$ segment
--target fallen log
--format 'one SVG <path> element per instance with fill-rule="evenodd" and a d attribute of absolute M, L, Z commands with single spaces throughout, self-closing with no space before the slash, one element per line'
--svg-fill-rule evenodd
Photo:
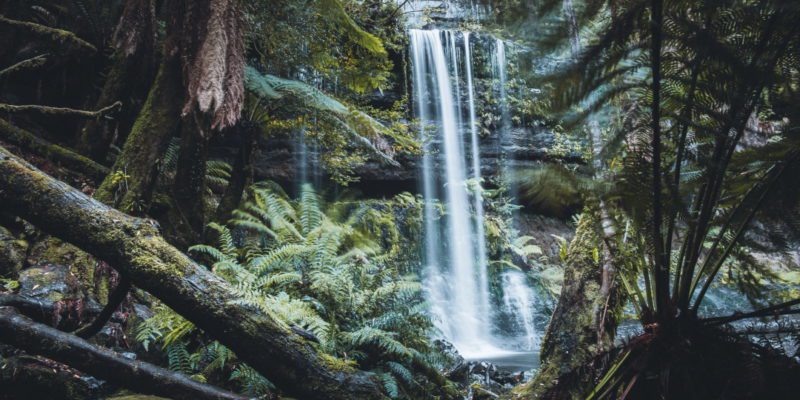
<path fill-rule="evenodd" d="M 73 151 L 48 141 L 37 136 L 32 133 L 11 124 L 7 120 L 0 119 L 0 138 L 12 144 L 74 171 L 82 173 L 97 182 L 101 182 L 109 172 L 108 168 L 92 160 Z"/>
<path fill-rule="evenodd" d="M 92 345 L 88 342 L 75 336 L 36 322 L 19 314 L 12 307 L 0 307 L 0 341 L 32 354 L 40 355 L 62 363 L 89 374 L 143 394 L 151 394 L 181 400 L 243 400 L 247 398 L 190 379 L 184 375 L 140 361 L 129 359 L 108 349 Z"/>
<path fill-rule="evenodd" d="M 71 325 L 76 325 L 80 324 L 83 318 L 93 318 L 99 315 L 102 310 L 96 307 L 89 305 L 85 305 L 82 309 L 79 315 L 68 307 L 59 306 L 58 302 L 53 302 L 23 295 L 13 294 L 0 294 L 0 307 L 8 306 L 13 307 L 26 316 L 40 323 L 51 325 L 57 328 L 69 330 Z"/>
<path fill-rule="evenodd" d="M 162 239 L 154 222 L 126 215 L 87 196 L 64 183 L 56 180 L 0 147 L 0 202 L 4 210 L 25 219 L 45 231 L 75 245 L 109 263 L 136 286 L 147 291 L 236 353 L 240 358 L 287 393 L 303 399 L 373 399 L 385 397 L 375 377 L 366 373 L 338 370 L 316 352 L 313 346 L 282 323 L 262 312 L 236 304 L 240 299 L 233 287 L 219 277 L 193 261 Z"/>

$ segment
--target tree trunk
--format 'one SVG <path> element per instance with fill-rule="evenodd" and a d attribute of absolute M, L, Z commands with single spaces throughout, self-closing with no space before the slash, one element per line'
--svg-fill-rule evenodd
<path fill-rule="evenodd" d="M 107 380 L 124 387 L 143 394 L 152 394 L 180 400 L 242 400 L 246 398 L 214 387 L 194 381 L 183 375 L 143 362 L 129 359 L 107 349 L 95 346 L 84 340 L 46 325 L 37 323 L 17 313 L 12 308 L 0 307 L 0 341 L 4 342 L 29 353 L 43 356 L 68 365 L 101 379 Z"/>
<path fill-rule="evenodd" d="M 146 85 L 151 77 L 147 72 L 135 73 L 138 60 L 125 56 L 121 51 L 117 50 L 112 57 L 112 65 L 105 80 L 103 88 L 96 104 L 97 108 L 105 107 L 117 101 L 123 101 L 123 106 L 113 123 L 102 119 L 91 119 L 82 130 L 78 148 L 81 152 L 94 160 L 102 163 L 106 162 L 108 150 L 114 142 L 119 132 L 127 133 L 134 122 L 141 103 L 141 95 L 136 91 L 141 91 L 142 83 Z"/>
<path fill-rule="evenodd" d="M 597 209 L 586 207 L 579 222 L 574 239 L 570 244 L 569 252 L 564 271 L 564 282 L 557 306 L 547 327 L 540 351 L 541 368 L 534 379 L 516 390 L 526 398 L 539 399 L 581 399 L 593 386 L 593 375 L 583 370 L 597 355 L 612 347 L 615 329 L 597 329 L 607 325 L 607 321 L 597 320 L 602 317 L 608 318 L 614 315 L 615 302 L 611 302 L 601 288 L 603 281 L 603 270 L 593 255 L 602 244 L 602 240 L 597 230 L 599 218 Z M 600 313 L 596 310 L 611 307 L 608 312 Z"/>
<path fill-rule="evenodd" d="M 230 180 L 221 199 L 216 211 L 216 220 L 221 223 L 225 223 L 231 217 L 232 211 L 240 205 L 246 187 L 252 183 L 254 174 L 253 170 L 252 159 L 258 131 L 256 127 L 252 126 L 242 126 L 241 123 L 238 127 L 240 134 L 240 147 L 235 161 L 233 167 Z"/>
<path fill-rule="evenodd" d="M 364 399 L 385 398 L 373 377 L 364 373 L 335 370 L 309 343 L 268 314 L 238 305 L 239 297 L 232 286 L 164 241 L 152 221 L 132 217 L 109 207 L 50 177 L 0 147 L 0 201 L 6 210 L 23 218 L 49 233 L 62 238 L 106 261 L 138 287 L 146 290 L 237 354 L 240 358 L 288 393 L 303 399 Z"/>
<path fill-rule="evenodd" d="M 98 162 L 104 162 L 110 146 L 119 132 L 127 135 L 134 121 L 141 105 L 141 101 L 147 94 L 146 90 L 151 80 L 154 67 L 154 47 L 156 36 L 155 4 L 153 0 L 127 0 L 114 35 L 115 50 L 111 60 L 112 64 L 97 102 L 97 108 L 103 107 L 118 101 L 123 101 L 123 108 L 113 126 L 104 121 L 98 120 L 91 121 L 85 126 L 81 135 L 80 148 L 82 152 Z"/>
<path fill-rule="evenodd" d="M 174 54 L 165 56 L 153 85 L 120 154 L 112 168 L 114 172 L 105 179 L 95 193 L 95 197 L 107 204 L 113 204 L 119 209 L 128 213 L 143 214 L 148 210 L 160 160 L 171 136 L 175 131 L 179 122 L 183 91 L 180 62 Z"/>
<path fill-rule="evenodd" d="M 181 235 L 186 243 L 201 243 L 205 224 L 205 198 L 208 149 L 211 130 L 204 116 L 196 112 L 191 112 L 182 119 L 180 149 L 173 186 L 173 195 L 175 202 L 175 210 L 187 229 Z"/>

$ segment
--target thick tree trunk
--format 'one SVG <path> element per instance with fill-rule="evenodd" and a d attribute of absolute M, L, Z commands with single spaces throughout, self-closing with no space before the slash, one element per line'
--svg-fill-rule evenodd
<path fill-rule="evenodd" d="M 540 352 L 541 368 L 533 380 L 515 391 L 530 399 L 582 399 L 586 392 L 592 388 L 592 374 L 585 369 L 597 355 L 612 347 L 615 331 L 613 321 L 597 319 L 602 318 L 610 319 L 615 313 L 616 302 L 608 299 L 608 292 L 602 289 L 604 270 L 594 256 L 602 244 L 602 239 L 598 233 L 599 214 L 597 209 L 587 207 L 582 214 L 575 236 L 569 247 L 569 252 L 564 271 L 564 281 L 558 303 L 545 333 Z"/>
<path fill-rule="evenodd" d="M 137 70 L 136 65 L 140 62 L 130 57 L 126 57 L 121 51 L 117 50 L 112 57 L 112 65 L 109 71 L 99 98 L 96 104 L 97 108 L 105 107 L 117 101 L 124 100 L 122 109 L 113 123 L 100 119 L 94 119 L 88 122 L 81 132 L 79 148 L 81 152 L 94 160 L 102 163 L 106 161 L 107 152 L 117 136 L 118 132 L 127 133 L 134 122 L 141 103 L 141 97 L 135 92 L 141 91 L 142 83 L 149 83 L 150 76 L 145 72 L 141 74 L 132 73 Z"/>
<path fill-rule="evenodd" d="M 111 174 L 101 183 L 94 196 L 106 204 L 113 204 L 119 209 L 128 213 L 143 214 L 148 210 L 157 173 L 158 165 L 171 136 L 176 130 L 180 117 L 183 90 L 179 59 L 174 54 L 164 58 L 152 87 L 120 154 L 112 170 L 117 174 Z"/>
<path fill-rule="evenodd" d="M 246 398 L 214 387 L 194 381 L 183 375 L 143 362 L 129 359 L 107 349 L 95 346 L 84 340 L 46 325 L 37 323 L 19 314 L 10 307 L 0 307 L 0 341 L 33 354 L 40 355 L 61 362 L 98 378 L 104 379 L 140 393 L 158 395 L 180 400 L 242 400 Z"/>
<path fill-rule="evenodd" d="M 155 2 L 151 0 L 127 0 L 114 36 L 115 51 L 111 59 L 111 67 L 106 77 L 103 88 L 97 101 L 97 109 L 121 100 L 124 105 L 114 125 L 100 120 L 91 121 L 85 126 L 81 135 L 80 148 L 83 153 L 100 162 L 104 162 L 110 146 L 114 141 L 118 133 L 125 135 L 129 132 L 138 112 L 152 77 L 154 66 L 154 46 L 156 38 Z"/>
<path fill-rule="evenodd" d="M 371 399 L 385 397 L 374 378 L 366 374 L 335 370 L 309 343 L 267 314 L 237 304 L 238 297 L 233 287 L 164 241 L 152 221 L 132 217 L 109 207 L 50 177 L 0 147 L 0 201 L 6 211 L 16 214 L 49 233 L 62 238 L 106 261 L 137 286 L 149 292 L 236 353 L 240 358 L 288 393 L 304 399 Z"/>

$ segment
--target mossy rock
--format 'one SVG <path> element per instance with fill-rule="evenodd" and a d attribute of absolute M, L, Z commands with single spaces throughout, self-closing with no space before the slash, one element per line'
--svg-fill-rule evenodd
<path fill-rule="evenodd" d="M 48 264 L 40 266 L 26 269 L 19 274 L 20 293 L 29 296 L 56 302 L 66 299 L 78 299 L 82 297 L 79 287 L 77 278 L 69 272 L 69 268 L 63 265 L 55 264 Z"/>
<path fill-rule="evenodd" d="M 70 274 L 77 281 L 77 285 L 84 294 L 89 295 L 99 302 L 105 302 L 108 294 L 107 276 L 100 277 L 95 274 L 97 261 L 93 256 L 70 244 L 53 237 L 47 237 L 34 243 L 29 252 L 27 261 L 28 265 L 36 266 L 54 264 L 67 266 Z"/>
<path fill-rule="evenodd" d="M 13 234 L 4 227 L 0 227 L 0 277 L 7 278 L 15 278 L 24 265 L 28 246 L 26 241 L 17 239 Z"/>

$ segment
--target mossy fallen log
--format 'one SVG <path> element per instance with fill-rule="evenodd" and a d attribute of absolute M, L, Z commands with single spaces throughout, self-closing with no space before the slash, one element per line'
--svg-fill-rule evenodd
<path fill-rule="evenodd" d="M 84 174 L 97 182 L 101 182 L 109 172 L 108 168 L 92 160 L 73 151 L 48 141 L 37 136 L 32 133 L 11 124 L 5 120 L 0 119 L 0 138 L 23 149 L 45 158 L 68 169 Z"/>
<path fill-rule="evenodd" d="M 6 211 L 25 219 L 47 232 L 63 239 L 106 261 L 138 287 L 149 292 L 236 353 L 239 357 L 287 393 L 303 399 L 373 399 L 385 397 L 375 377 L 362 372 L 341 371 L 334 368 L 306 341 L 283 324 L 265 313 L 239 305 L 235 289 L 222 279 L 196 263 L 162 239 L 155 222 L 129 216 L 107 206 L 52 178 L 0 147 L 0 203 Z"/>
<path fill-rule="evenodd" d="M 243 400 L 247 398 L 217 388 L 213 386 L 194 381 L 184 375 L 167 370 L 145 362 L 129 359 L 108 349 L 99 347 L 75 336 L 33 321 L 21 315 L 9 307 L 0 307 L 0 341 L 11 345 L 32 354 L 40 355 L 65 364 L 96 377 L 142 393 L 164 396 L 179 400 Z"/>

